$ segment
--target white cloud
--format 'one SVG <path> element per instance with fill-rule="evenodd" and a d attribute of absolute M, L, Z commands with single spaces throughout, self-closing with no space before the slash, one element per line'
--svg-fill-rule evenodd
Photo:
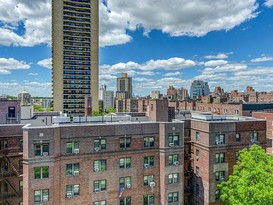
<path fill-rule="evenodd" d="M 216 55 L 210 55 L 204 57 L 207 59 L 224 59 L 228 58 L 228 55 L 225 53 L 219 53 Z"/>
<path fill-rule="evenodd" d="M 206 64 L 203 64 L 207 67 L 214 67 L 227 64 L 228 62 L 225 60 L 211 60 L 204 63 Z"/>
<path fill-rule="evenodd" d="M 33 76 L 37 76 L 39 74 L 37 73 L 28 73 L 28 75 Z"/>
<path fill-rule="evenodd" d="M 21 61 L 19 61 L 13 58 L 0 58 L 0 74 L 10 74 L 11 69 L 12 70 L 27 69 L 31 68 L 29 67 L 31 66 L 26 63 L 27 62 Z"/>
<path fill-rule="evenodd" d="M 182 75 L 182 73 L 177 71 L 178 72 L 170 72 L 163 75 L 163 76 L 168 77 L 177 76 Z"/>
<path fill-rule="evenodd" d="M 46 58 L 48 59 L 44 59 L 36 63 L 39 65 L 46 68 L 51 69 L 52 69 L 52 58 Z"/>
<path fill-rule="evenodd" d="M 258 7 L 256 0 L 240 1 L 240 3 L 236 0 L 220 0 L 215 3 L 211 3 L 210 1 L 194 0 L 174 0 L 170 3 L 169 1 L 147 0 L 130 1 L 118 0 L 108 0 L 108 9 L 102 6 L 100 10 L 101 16 L 101 46 L 121 44 L 129 42 L 133 39 L 126 32 L 127 29 L 134 31 L 138 28 L 143 28 L 145 36 L 152 30 L 159 30 L 172 36 L 205 36 L 209 31 L 229 30 L 242 23 L 257 16 L 256 10 Z M 107 12 L 110 8 L 111 12 Z"/>
<path fill-rule="evenodd" d="M 273 57 L 268 56 L 264 56 L 262 57 L 249 60 L 254 63 L 263 62 L 269 61 L 273 61 Z"/>
<path fill-rule="evenodd" d="M 5 25 L 0 28 L 0 44 L 7 46 L 11 45 L 18 46 L 32 46 L 42 44 L 51 44 L 51 0 L 37 0 L 33 1 L 21 0 L 10 0 L 8 1 L 0 1 L 0 21 Z M 20 33 L 16 30 L 24 30 Z"/>
<path fill-rule="evenodd" d="M 272 7 L 273 5 L 273 0 L 266 0 L 266 2 L 264 4 L 268 7 Z"/>

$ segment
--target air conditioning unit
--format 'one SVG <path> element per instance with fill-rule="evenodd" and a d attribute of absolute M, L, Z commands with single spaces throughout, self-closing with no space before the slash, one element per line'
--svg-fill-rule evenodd
<path fill-rule="evenodd" d="M 99 192 L 100 190 L 101 189 L 98 188 L 94 189 L 94 192 Z"/>
<path fill-rule="evenodd" d="M 251 143 L 255 143 L 255 140 L 253 139 L 250 140 Z"/>
<path fill-rule="evenodd" d="M 95 168 L 94 170 L 95 172 L 99 172 L 101 170 L 99 168 Z"/>
<path fill-rule="evenodd" d="M 175 146 L 174 145 L 173 141 L 172 143 L 169 143 L 170 148 L 171 147 Z"/>
<path fill-rule="evenodd" d="M 72 192 L 67 192 L 66 194 L 67 198 L 71 198 L 72 196 Z"/>
<path fill-rule="evenodd" d="M 48 202 L 48 197 L 43 197 L 43 201 L 42 199 L 43 202 Z"/>
<path fill-rule="evenodd" d="M 152 189 L 155 185 L 155 182 L 150 182 L 149 185 Z"/>
<path fill-rule="evenodd" d="M 150 167 L 150 165 L 148 164 L 144 164 L 144 166 L 146 169 Z"/>
<path fill-rule="evenodd" d="M 100 150 L 100 147 L 95 147 L 94 149 L 96 152 Z"/>
<path fill-rule="evenodd" d="M 74 149 L 74 154 L 79 154 L 79 149 Z"/>
<path fill-rule="evenodd" d="M 222 143 L 220 141 L 216 141 L 217 146 L 218 145 Z"/>
<path fill-rule="evenodd" d="M 131 184 L 126 184 L 126 188 L 130 189 L 131 188 Z"/>
<path fill-rule="evenodd" d="M 225 179 L 225 177 L 222 177 L 221 180 L 224 181 Z"/>
<path fill-rule="evenodd" d="M 199 160 L 199 156 L 196 156 L 196 160 Z"/>
<path fill-rule="evenodd" d="M 74 176 L 79 176 L 80 172 L 77 170 L 75 171 L 74 172 Z"/>
<path fill-rule="evenodd" d="M 48 152 L 43 152 L 43 156 L 48 156 Z"/>
<path fill-rule="evenodd" d="M 179 164 L 179 161 L 175 161 L 173 164 L 176 166 L 180 165 Z"/>

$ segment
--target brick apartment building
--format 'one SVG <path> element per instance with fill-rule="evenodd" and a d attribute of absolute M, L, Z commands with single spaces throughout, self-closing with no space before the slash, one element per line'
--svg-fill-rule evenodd
<path fill-rule="evenodd" d="M 255 143 L 266 149 L 266 124 L 265 120 L 260 120 L 246 117 L 228 116 L 196 115 L 194 114 L 189 122 L 185 121 L 185 133 L 189 133 L 185 138 L 185 142 L 184 146 L 185 154 L 185 183 L 185 200 L 186 198 L 185 204 L 210 205 L 220 205 L 225 204 L 219 201 L 219 192 L 217 189 L 217 184 L 224 180 L 226 180 L 230 174 L 232 174 L 234 165 L 238 156 L 239 151 L 244 148 L 248 148 Z"/>
<path fill-rule="evenodd" d="M 5 97 L 0 97 L 0 124 L 19 124 L 20 122 L 20 101 L 18 100 L 10 100 Z"/>
<path fill-rule="evenodd" d="M 28 205 L 36 203 L 65 205 L 76 204 L 92 204 L 96 205 L 113 204 L 171 204 L 184 204 L 184 170 L 183 166 L 184 156 L 183 141 L 184 131 L 183 122 L 163 123 L 156 122 L 136 123 L 129 122 L 125 123 L 97 124 L 68 124 L 46 127 L 36 127 L 28 126 L 24 127 L 24 205 Z"/>
<path fill-rule="evenodd" d="M 22 161 L 23 151 L 23 131 L 22 129 L 23 125 L 16 125 L 0 125 L 0 172 L 1 170 L 0 179 L 0 204 L 5 205 L 22 205 L 23 201 L 22 193 L 23 189 L 23 176 L 22 178 L 23 170 L 23 165 Z"/>

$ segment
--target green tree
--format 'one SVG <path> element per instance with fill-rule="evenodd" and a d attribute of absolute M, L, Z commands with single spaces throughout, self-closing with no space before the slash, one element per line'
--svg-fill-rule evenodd
<path fill-rule="evenodd" d="M 116 109 L 112 107 L 109 107 L 106 111 L 106 113 L 115 113 L 116 111 Z"/>
<path fill-rule="evenodd" d="M 256 145 L 252 145 L 249 150 L 245 149 L 239 152 L 239 156 L 238 161 L 234 168 L 233 174 L 229 176 L 228 180 L 223 182 L 218 185 L 220 192 L 220 199 L 228 205 L 273 205 L 273 157 L 266 154 L 262 147 Z"/>

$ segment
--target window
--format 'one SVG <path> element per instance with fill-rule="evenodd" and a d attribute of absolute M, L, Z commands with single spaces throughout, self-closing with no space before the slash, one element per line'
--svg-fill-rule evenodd
<path fill-rule="evenodd" d="M 154 182 L 154 175 L 150 175 L 148 176 L 144 176 L 144 186 L 150 186 L 150 182 Z"/>
<path fill-rule="evenodd" d="M 22 172 L 23 168 L 23 160 L 19 160 L 19 170 L 21 170 Z"/>
<path fill-rule="evenodd" d="M 196 188 L 195 186 L 196 190 L 195 189 L 196 192 L 196 196 L 199 196 L 200 192 L 200 189 L 199 184 L 196 184 Z"/>
<path fill-rule="evenodd" d="M 143 200 L 144 204 L 143 202 L 143 205 L 154 205 L 154 195 L 152 194 L 148 195 L 144 195 Z"/>
<path fill-rule="evenodd" d="M 220 200 L 220 192 L 221 191 L 217 190 L 215 192 L 215 200 Z"/>
<path fill-rule="evenodd" d="M 238 150 L 235 154 L 235 156 L 236 162 L 239 158 L 239 152 Z"/>
<path fill-rule="evenodd" d="M 131 166 L 131 158 L 121 158 L 120 161 L 120 168 L 130 168 Z"/>
<path fill-rule="evenodd" d="M 74 185 L 66 185 L 66 197 L 69 198 L 76 196 L 79 196 L 80 194 L 80 185 L 76 184 Z"/>
<path fill-rule="evenodd" d="M 216 163 L 224 163 L 225 161 L 225 153 L 216 153 L 215 158 L 216 156 Z"/>
<path fill-rule="evenodd" d="M 236 137 L 236 143 L 239 143 L 240 141 L 240 133 L 236 133 L 235 139 Z"/>
<path fill-rule="evenodd" d="M 47 143 L 43 143 L 45 144 L 34 144 L 34 155 L 37 156 L 48 156 L 49 154 L 49 144 Z"/>
<path fill-rule="evenodd" d="M 120 199 L 120 201 L 119 205 L 131 205 L 131 197 L 127 197 Z"/>
<path fill-rule="evenodd" d="M 168 196 L 168 203 L 172 203 L 177 202 L 179 201 L 178 192 L 171 192 L 173 193 L 169 193 Z"/>
<path fill-rule="evenodd" d="M 144 147 L 146 148 L 150 147 L 154 147 L 154 137 L 144 137 Z"/>
<path fill-rule="evenodd" d="M 200 132 L 196 132 L 196 141 L 200 141 Z"/>
<path fill-rule="evenodd" d="M 250 135 L 250 142 L 253 143 L 257 142 L 258 140 L 258 133 L 254 131 L 255 132 L 251 132 Z"/>
<path fill-rule="evenodd" d="M 8 148 L 8 140 L 4 140 L 3 143 L 3 148 L 6 149 Z"/>
<path fill-rule="evenodd" d="M 79 171 L 80 167 L 79 163 L 76 163 L 72 164 L 66 164 L 66 176 L 78 176 L 80 174 Z"/>
<path fill-rule="evenodd" d="M 19 205 L 23 205 L 23 201 L 21 201 L 20 200 Z"/>
<path fill-rule="evenodd" d="M 15 108 L 13 105 L 12 107 L 8 107 L 8 116 L 6 117 L 11 118 L 9 117 L 15 118 L 15 113 L 16 115 Z"/>
<path fill-rule="evenodd" d="M 23 181 L 21 179 L 19 182 L 19 191 L 23 191 Z"/>
<path fill-rule="evenodd" d="M 80 143 L 78 142 L 67 142 L 66 145 L 66 152 L 67 154 L 71 154 L 75 153 L 73 154 L 78 154 L 79 152 L 80 147 Z"/>
<path fill-rule="evenodd" d="M 168 137 L 168 144 L 170 147 L 175 146 L 179 146 L 179 134 L 169 134 Z"/>
<path fill-rule="evenodd" d="M 105 171 L 106 169 L 106 160 L 95 160 L 94 163 L 93 167 L 95 172 L 101 171 Z"/>
<path fill-rule="evenodd" d="M 102 200 L 104 201 L 97 201 L 92 204 L 94 205 L 106 205 L 106 200 Z"/>
<path fill-rule="evenodd" d="M 168 155 L 168 165 L 178 165 L 179 163 L 179 158 L 178 154 L 173 154 L 175 155 Z"/>
<path fill-rule="evenodd" d="M 200 175 L 200 170 L 198 166 L 196 166 L 196 176 L 199 177 Z"/>
<path fill-rule="evenodd" d="M 49 167 L 37 167 L 35 168 L 34 169 L 34 173 L 35 177 L 33 178 L 38 179 L 45 179 L 49 177 Z"/>
<path fill-rule="evenodd" d="M 49 199 L 49 190 L 47 189 L 43 189 L 45 190 L 35 190 L 34 193 L 34 203 L 47 202 Z"/>
<path fill-rule="evenodd" d="M 148 157 L 144 157 L 144 168 L 147 168 L 155 166 L 154 165 L 154 156 L 146 156 Z"/>
<path fill-rule="evenodd" d="M 131 188 L 131 177 L 120 177 L 119 180 L 119 184 L 120 186 L 118 187 L 121 187 L 125 189 L 127 189 Z"/>
<path fill-rule="evenodd" d="M 94 181 L 94 192 L 105 191 L 106 189 L 106 180 L 98 180 Z"/>
<path fill-rule="evenodd" d="M 131 137 L 128 137 L 124 136 L 126 137 L 121 137 L 120 140 L 120 148 L 130 148 L 131 146 Z"/>
<path fill-rule="evenodd" d="M 104 139 L 98 139 L 94 140 L 94 149 L 95 151 L 104 150 L 106 149 L 106 140 Z"/>
<path fill-rule="evenodd" d="M 174 174 L 169 174 L 168 177 L 168 183 L 171 184 L 178 183 L 178 178 L 179 174 L 177 173 L 172 173 Z"/>
<path fill-rule="evenodd" d="M 221 181 L 225 180 L 225 171 L 217 171 L 215 172 L 216 180 L 217 181 Z"/>
<path fill-rule="evenodd" d="M 217 145 L 221 144 L 225 144 L 225 135 L 223 134 L 216 134 L 215 140 L 215 144 Z"/>
<path fill-rule="evenodd" d="M 197 148 L 196 150 L 196 159 L 198 162 L 200 155 L 199 150 Z"/>
<path fill-rule="evenodd" d="M 8 185 L 6 181 L 4 184 L 4 192 L 8 192 Z"/>

